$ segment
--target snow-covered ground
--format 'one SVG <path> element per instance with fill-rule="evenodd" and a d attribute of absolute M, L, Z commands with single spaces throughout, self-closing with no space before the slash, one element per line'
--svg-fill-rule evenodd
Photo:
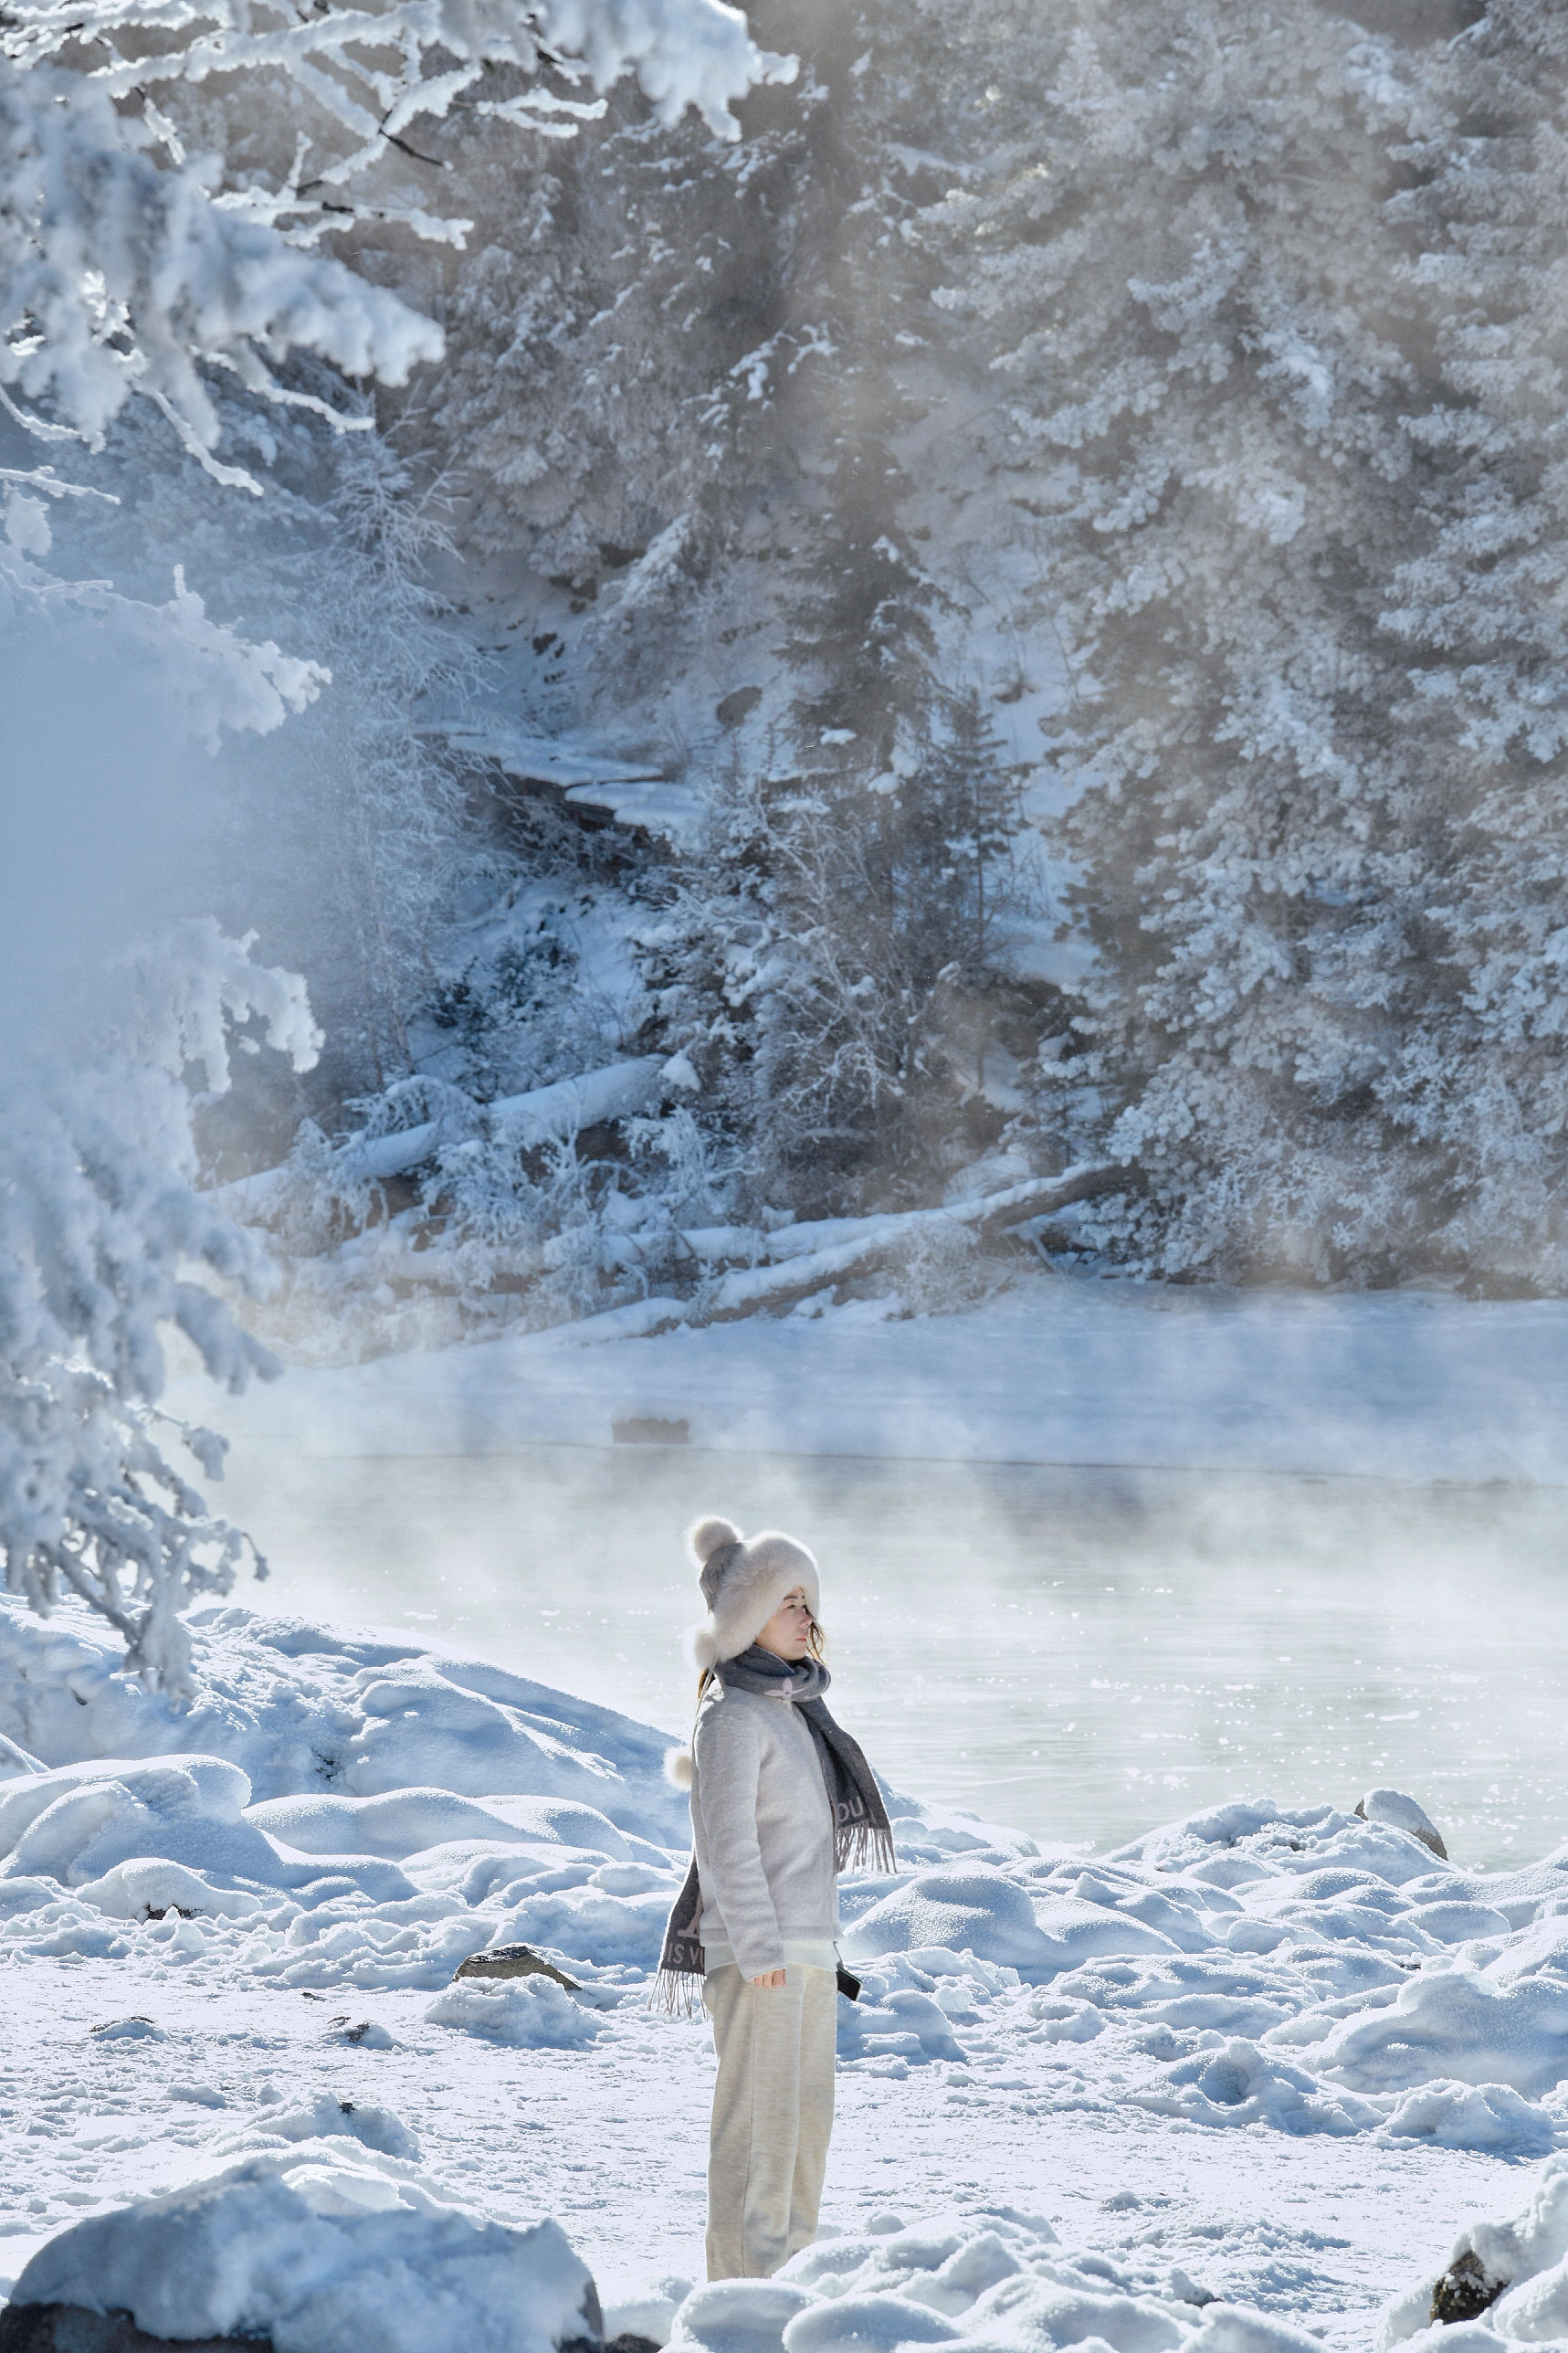
<path fill-rule="evenodd" d="M 1093 1859 L 897 1796 L 898 1874 L 846 1883 L 846 1950 L 867 1980 L 860 2005 L 842 2007 L 840 2105 L 821 2244 L 775 2290 L 673 2307 L 698 2277 L 710 2050 L 701 2024 L 650 2015 L 643 1998 L 685 1849 L 679 1803 L 661 1778 L 662 1735 L 499 1669 L 385 1634 L 219 1607 L 197 1614 L 198 1696 L 181 1713 L 124 1678 L 110 1634 L 74 1609 L 44 1624 L 9 1602 L 0 1613 L 0 1927 L 8 2034 L 0 2073 L 0 2279 L 74 2222 L 240 2168 L 219 2197 L 286 2219 L 387 2214 L 514 2258 L 519 2227 L 552 2216 L 600 2284 L 611 2322 L 717 2353 L 791 2335 L 787 2353 L 940 2339 L 1274 2353 L 1311 2340 L 1365 2345 L 1380 2302 L 1440 2270 L 1468 2214 L 1513 2214 L 1531 2193 L 1528 2165 L 1568 2139 L 1568 1852 L 1500 1875 L 1447 1867 L 1393 1820 L 1240 1798 Z M 468 1954 L 509 1941 L 542 1950 L 580 1984 L 451 1982 Z M 135 2264 L 104 2223 L 83 2253 L 63 2241 L 28 2287 Z M 1215 2312 L 1213 2297 L 1269 2316 L 1267 2328 Z"/>

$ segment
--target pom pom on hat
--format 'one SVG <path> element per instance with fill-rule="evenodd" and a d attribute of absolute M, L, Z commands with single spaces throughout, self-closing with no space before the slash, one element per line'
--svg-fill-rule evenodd
<path fill-rule="evenodd" d="M 697 1521 L 689 1531 L 687 1540 L 689 1551 L 699 1570 L 704 1567 L 713 1553 L 722 1547 L 741 1544 L 741 1532 L 725 1519 L 719 1516 L 710 1516 Z"/>

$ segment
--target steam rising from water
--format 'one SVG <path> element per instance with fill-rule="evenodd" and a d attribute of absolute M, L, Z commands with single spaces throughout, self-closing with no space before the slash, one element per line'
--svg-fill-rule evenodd
<path fill-rule="evenodd" d="M 678 1637 L 698 1610 L 679 1532 L 703 1508 L 792 1529 L 819 1553 L 837 1705 L 893 1783 L 1055 1840 L 1110 1845 L 1155 1822 L 1244 1792 L 1351 1806 L 1369 1785 L 1402 1785 L 1426 1803 L 1458 1862 L 1495 1866 L 1541 1854 L 1568 1836 L 1560 1730 L 1568 1696 L 1568 1543 L 1557 1493 L 1528 1488 L 1405 1488 L 1373 1481 L 887 1462 L 538 1445 L 507 1456 L 301 1460 L 239 1445 L 224 1500 L 274 1556 L 272 1583 L 233 1598 L 405 1628 L 682 1732 L 692 1699 Z"/>

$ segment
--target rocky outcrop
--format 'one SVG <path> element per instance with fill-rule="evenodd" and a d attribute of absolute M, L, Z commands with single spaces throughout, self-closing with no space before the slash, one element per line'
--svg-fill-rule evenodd
<path fill-rule="evenodd" d="M 473 1978 L 507 1979 L 536 1975 L 543 1976 L 570 1992 L 581 1991 L 579 1985 L 524 1945 L 508 1945 L 479 1952 L 464 1960 L 456 1970 L 456 1979 Z"/>

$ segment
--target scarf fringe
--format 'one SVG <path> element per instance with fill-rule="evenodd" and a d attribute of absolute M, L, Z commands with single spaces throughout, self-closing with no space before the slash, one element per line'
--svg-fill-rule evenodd
<path fill-rule="evenodd" d="M 838 1828 L 835 1837 L 835 1866 L 837 1873 L 871 1872 L 891 1875 L 897 1869 L 894 1844 L 890 1830 L 868 1821 Z"/>
<path fill-rule="evenodd" d="M 650 1989 L 647 2008 L 650 2012 L 673 2018 L 700 2019 L 704 2013 L 703 1997 L 704 1973 L 661 1967 Z"/>

